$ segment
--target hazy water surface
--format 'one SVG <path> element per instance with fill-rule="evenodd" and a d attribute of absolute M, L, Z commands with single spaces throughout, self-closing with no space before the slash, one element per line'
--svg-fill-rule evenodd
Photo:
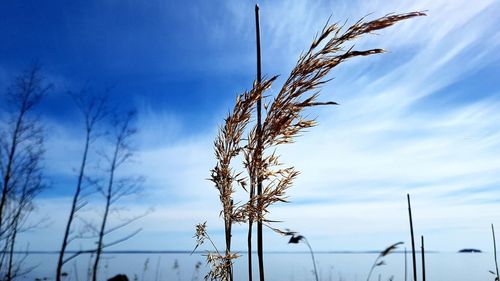
<path fill-rule="evenodd" d="M 207 270 L 205 263 L 205 257 L 200 254 L 171 253 L 153 254 L 142 254 L 107 254 L 103 255 L 101 275 L 103 281 L 119 273 L 125 273 L 131 281 L 135 278 L 140 281 L 173 280 L 202 280 Z M 495 269 L 492 254 L 487 253 L 471 254 L 445 253 L 428 253 L 426 257 L 426 280 L 443 281 L 447 280 L 460 281 L 494 280 L 493 275 L 487 271 Z M 316 258 L 321 281 L 340 280 L 348 281 L 365 280 L 370 268 L 378 254 L 356 253 L 351 254 L 341 253 L 317 253 Z M 311 257 L 308 253 L 266 253 L 265 258 L 267 280 L 314 280 L 313 267 Z M 371 280 L 378 280 L 380 274 L 381 280 L 388 280 L 393 275 L 393 281 L 404 280 L 404 254 L 394 253 L 385 258 L 386 265 L 377 267 L 372 275 Z M 53 280 L 57 255 L 53 254 L 30 254 L 29 263 L 38 265 L 36 269 L 22 279 L 27 280 L 41 279 Z M 89 263 L 89 256 L 81 256 L 74 262 L 70 262 L 65 270 L 69 275 L 63 280 L 70 281 L 86 281 Z M 247 260 L 244 254 L 235 264 L 235 280 L 247 280 L 246 269 Z M 411 256 L 408 254 L 408 280 L 411 280 Z M 202 263 L 199 274 L 195 273 L 195 266 L 198 261 Z M 419 271 L 421 255 L 417 255 Z M 256 268 L 253 276 L 259 276 Z M 258 255 L 253 255 L 255 263 Z"/>

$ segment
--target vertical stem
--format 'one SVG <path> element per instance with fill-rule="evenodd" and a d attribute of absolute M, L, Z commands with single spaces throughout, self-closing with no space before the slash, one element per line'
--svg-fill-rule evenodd
<path fill-rule="evenodd" d="M 70 232 L 73 220 L 75 215 L 76 209 L 80 195 L 85 169 L 89 147 L 90 141 L 90 137 L 91 129 L 87 127 L 86 134 L 86 138 L 82 161 L 78 177 L 77 185 L 73 199 L 69 216 L 66 226 L 63 239 L 62 245 L 59 254 L 58 262 L 56 272 L 56 281 L 61 281 L 62 268 L 64 263 L 64 256 L 68 242 Z"/>
<path fill-rule="evenodd" d="M 494 252 L 495 265 L 496 269 L 497 280 L 500 280 L 499 270 L 498 268 L 497 255 L 496 242 L 495 235 L 494 226 L 495 225 L 491 224 L 493 240 Z"/>
<path fill-rule="evenodd" d="M 106 224 L 109 212 L 110 203 L 111 199 L 111 190 L 108 189 L 108 193 L 106 199 L 106 205 L 100 230 L 99 235 L 97 246 L 96 253 L 92 275 L 92 281 L 96 281 L 98 280 L 97 276 L 98 272 L 100 259 L 102 252 L 103 244 L 103 240 L 105 232 Z M 110 172 L 113 173 L 114 171 Z M 112 182 L 112 180 L 109 181 Z M 112 175 L 111 178 L 113 177 Z"/>
<path fill-rule="evenodd" d="M 253 281 L 252 266 L 252 235 L 253 223 L 252 218 L 249 218 L 248 227 L 247 243 L 248 263 L 248 275 L 249 281 Z"/>
<path fill-rule="evenodd" d="M 92 281 L 97 281 L 97 277 L 99 265 L 99 263 L 103 248 L 103 240 L 105 233 L 106 225 L 109 213 L 111 203 L 111 199 L 113 191 L 114 178 L 114 174 L 116 170 L 116 165 L 119 151 L 121 143 L 119 138 L 115 143 L 115 147 L 111 165 L 109 171 L 110 175 L 108 183 L 106 198 L 105 212 L 104 212 L 98 240 L 97 244 L 96 255 L 92 274 Z"/>
<path fill-rule="evenodd" d="M 425 267 L 425 253 L 424 242 L 424 238 L 425 237 L 421 236 L 421 249 L 422 265 L 422 280 L 424 281 L 426 280 Z"/>
<path fill-rule="evenodd" d="M 9 241 L 8 239 L 4 239 L 3 243 L 2 248 L 0 251 L 0 268 L 1 270 L 4 266 L 4 262 L 8 262 L 8 258 L 7 253 L 8 253 Z"/>
<path fill-rule="evenodd" d="M 228 256 L 231 252 L 232 224 L 232 219 L 231 217 L 227 217 L 226 219 L 225 217 L 226 227 L 225 231 L 226 247 L 226 256 Z M 229 281 L 233 281 L 233 276 L 232 261 L 228 258 L 226 260 L 226 265 L 228 270 L 229 276 Z M 231 200 L 229 209 L 232 214 L 233 212 L 233 200 Z"/>
<path fill-rule="evenodd" d="M 31 177 L 31 170 L 26 176 L 25 182 L 22 190 L 22 194 L 19 202 L 17 208 L 16 212 L 12 219 L 11 226 L 11 230 L 12 234 L 10 234 L 11 238 L 7 237 L 7 242 L 10 240 L 9 260 L 8 265 L 7 280 L 12 280 L 16 279 L 17 272 L 19 269 L 20 263 L 17 270 L 13 271 L 14 264 L 14 256 L 15 244 L 17 236 L 19 229 L 19 224 L 22 219 L 22 212 L 25 208 L 26 201 L 28 200 L 29 193 L 28 188 L 29 180 Z"/>
<path fill-rule="evenodd" d="M 9 281 L 13 280 L 13 272 L 14 252 L 14 248 L 16 239 L 17 231 L 17 226 L 18 222 L 17 219 L 14 223 L 12 237 L 9 239 L 8 237 L 7 240 L 10 240 L 10 248 L 9 253 L 8 268 L 7 273 L 6 280 Z"/>
<path fill-rule="evenodd" d="M 379 261 L 380 256 L 378 256 L 370 269 L 367 279 L 367 281 L 369 281 L 373 271 L 376 266 L 378 259 Z"/>
<path fill-rule="evenodd" d="M 413 281 L 417 281 L 417 275 L 416 262 L 415 245 L 413 228 L 412 217 L 410 200 L 410 196 L 411 195 L 407 194 L 408 207 L 409 213 L 409 219 L 411 236 L 412 248 L 413 269 Z"/>
<path fill-rule="evenodd" d="M 317 270 L 316 263 L 314 255 L 312 248 L 305 237 L 304 236 L 304 240 L 307 245 L 308 246 L 311 253 L 313 263 L 314 267 L 314 269 L 315 277 L 316 281 L 319 281 L 318 274 Z"/>
<path fill-rule="evenodd" d="M 160 269 L 161 256 L 159 255 L 157 260 L 156 271 L 155 277 L 155 281 L 159 281 Z"/>
<path fill-rule="evenodd" d="M 407 250 L 405 246 L 404 253 L 404 259 L 405 263 L 404 270 L 404 280 L 407 281 Z"/>
<path fill-rule="evenodd" d="M 262 226 L 261 207 L 260 209 L 261 201 L 260 197 L 262 194 L 262 189 L 261 172 L 259 167 L 257 170 L 257 195 L 259 196 L 257 202 L 258 208 L 257 233 L 257 244 L 259 269 L 259 273 L 260 281 L 264 281 L 264 274 L 263 251 L 263 239 Z M 261 81 L 261 58 L 260 35 L 259 6 L 257 4 L 255 7 L 256 33 L 257 57 L 257 84 L 260 85 Z M 261 96 L 257 103 L 257 133 L 258 141 L 257 148 L 258 152 L 257 157 L 258 157 L 257 162 L 260 163 L 262 156 L 262 138 L 261 115 Z"/>
<path fill-rule="evenodd" d="M 78 273 L 78 269 L 76 261 L 75 260 L 73 264 L 73 268 L 74 276 L 76 281 L 79 281 Z"/>

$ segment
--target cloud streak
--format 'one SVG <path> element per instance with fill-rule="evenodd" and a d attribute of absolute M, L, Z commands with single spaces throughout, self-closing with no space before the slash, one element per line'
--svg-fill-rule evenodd
<path fill-rule="evenodd" d="M 468 101 L 452 87 L 458 83 L 473 83 L 475 74 L 486 68 L 498 68 L 500 57 L 497 53 L 500 35 L 498 31 L 500 6 L 497 1 L 474 1 L 414 1 L 328 2 L 287 1 L 262 3 L 262 11 L 265 73 L 287 75 L 300 53 L 333 12 L 332 20 L 350 18 L 349 22 L 375 11 L 369 18 L 396 11 L 428 10 L 428 17 L 411 20 L 356 43 L 357 48 L 383 47 L 389 50 L 387 54 L 349 61 L 333 73 L 336 78 L 323 90 L 322 99 L 337 100 L 341 105 L 334 108 L 324 108 L 311 114 L 318 115 L 319 126 L 299 138 L 297 142 L 278 151 L 284 163 L 296 166 L 301 174 L 289 193 L 292 203 L 280 205 L 272 209 L 270 218 L 284 221 L 280 226 L 292 228 L 304 234 L 319 248 L 327 250 L 357 250 L 381 248 L 395 241 L 408 239 L 405 194 L 410 192 L 414 199 L 416 229 L 428 237 L 432 250 L 452 250 L 469 245 L 485 248 L 489 245 L 485 237 L 490 222 L 497 223 L 499 190 L 500 148 L 498 83 L 466 93 Z M 156 211 L 142 221 L 144 231 L 132 245 L 140 246 L 142 242 L 170 240 L 179 241 L 165 246 L 189 249 L 195 244 L 189 238 L 195 224 L 207 220 L 218 238 L 221 228 L 217 193 L 206 179 L 213 164 L 212 140 L 215 136 L 217 119 L 221 124 L 228 108 L 216 107 L 217 116 L 206 116 L 207 129 L 202 132 L 192 132 L 185 116 L 143 107 L 139 122 L 141 129 L 136 165 L 129 170 L 147 176 L 145 197 L 130 208 L 138 212 L 147 206 L 155 206 Z M 205 29 L 214 41 L 221 40 L 231 47 L 249 44 L 242 52 L 221 50 L 222 64 L 213 67 L 221 73 L 236 71 L 253 78 L 253 6 L 242 2 L 228 1 L 220 8 L 226 16 L 215 18 L 199 13 L 200 21 L 215 27 Z M 79 139 L 61 127 L 63 138 L 53 139 L 49 147 L 50 159 L 58 159 L 52 168 L 61 172 L 69 164 L 62 158 L 78 153 Z M 278 235 L 267 235 L 269 251 L 287 248 Z M 233 239 L 243 241 L 244 233 L 238 225 Z M 232 42 L 234 33 L 241 34 L 241 43 Z M 461 239 L 447 240 L 456 233 L 460 234 Z M 65 152 L 58 151 L 57 147 L 69 147 Z M 279 89 L 276 85 L 269 93 L 274 94 Z M 51 231 L 60 232 L 55 224 Z M 218 59 L 206 57 L 209 63 Z"/>

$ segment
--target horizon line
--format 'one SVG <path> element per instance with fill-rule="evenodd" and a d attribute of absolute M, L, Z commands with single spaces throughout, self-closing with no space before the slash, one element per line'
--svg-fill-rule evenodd
<path fill-rule="evenodd" d="M 199 251 L 177 250 L 111 250 L 109 251 L 103 251 L 102 254 L 205 254 L 212 251 Z M 379 254 L 383 251 L 377 250 L 321 250 L 313 252 L 316 254 Z M 61 251 L 51 250 L 29 250 L 25 251 L 14 251 L 13 254 L 59 254 Z M 264 253 L 271 254 L 310 254 L 310 252 L 305 250 L 303 251 L 294 251 L 278 250 L 274 251 L 264 251 Z M 79 252 L 82 254 L 92 254 L 96 251 L 92 250 L 81 251 L 75 250 L 65 251 L 69 254 L 74 254 Z M 448 251 L 426 250 L 425 253 L 459 253 L 460 250 L 454 251 Z M 391 253 L 405 254 L 405 250 L 396 250 Z M 236 253 L 248 254 L 246 250 L 244 251 L 233 251 Z M 479 253 L 489 253 L 489 251 L 483 251 L 481 249 Z M 9 251 L 0 251 L 0 253 L 9 253 Z M 422 253 L 419 249 L 416 253 Z M 257 254 L 256 250 L 251 253 Z M 408 255 L 412 251 L 407 251 Z"/>

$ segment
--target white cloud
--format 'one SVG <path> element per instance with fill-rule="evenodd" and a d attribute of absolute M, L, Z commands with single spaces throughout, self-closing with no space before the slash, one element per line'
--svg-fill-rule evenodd
<path fill-rule="evenodd" d="M 384 1 L 321 4 L 302 1 L 265 3 L 262 7 L 264 38 L 268 37 L 266 73 L 287 74 L 300 53 L 332 12 L 334 20 L 349 17 L 351 21 L 375 11 L 370 18 L 394 11 L 428 10 L 429 17 L 410 20 L 361 42 L 358 46 L 387 47 L 392 52 L 377 57 L 357 59 L 347 63 L 334 73 L 337 78 L 324 91 L 324 99 L 331 99 L 330 91 L 342 106 L 319 110 L 319 126 L 298 139 L 297 143 L 280 149 L 283 162 L 296 166 L 302 173 L 289 193 L 292 203 L 273 208 L 271 218 L 286 221 L 282 225 L 304 233 L 321 249 L 366 249 L 381 248 L 390 243 L 407 238 L 406 192 L 413 194 L 416 230 L 431 238 L 431 249 L 452 250 L 472 244 L 485 248 L 489 245 L 483 235 L 490 222 L 500 223 L 495 217 L 500 208 L 491 203 L 500 195 L 493 187 L 498 184 L 497 173 L 500 168 L 499 102 L 497 98 L 478 99 L 467 103 L 452 103 L 445 108 L 433 108 L 431 102 L 420 104 L 425 98 L 436 98 L 437 94 L 451 97 L 454 93 L 441 91 L 500 58 L 495 54 L 499 33 L 495 29 L 499 22 L 494 12 L 500 9 L 497 1 L 480 1 L 420 1 L 416 2 Z M 141 222 L 145 229 L 143 236 L 130 244 L 139 246 L 144 242 L 178 239 L 179 243 L 166 245 L 173 248 L 189 248 L 194 224 L 206 220 L 218 234 L 221 228 L 217 192 L 206 179 L 213 164 L 212 140 L 216 131 L 186 137 L 181 134 L 188 125 L 179 116 L 149 111 L 141 116 L 140 148 L 133 172 L 146 176 L 146 195 L 137 205 L 137 210 L 149 205 L 156 205 L 156 211 Z M 68 155 L 78 155 L 79 145 L 76 138 L 64 135 L 63 129 L 49 146 L 50 159 L 57 159 L 50 167 L 61 171 L 73 165 L 65 160 Z M 233 18 L 227 19 L 247 37 L 253 36 L 248 21 L 253 17 L 253 10 L 243 12 L 241 2 L 229 1 L 226 8 L 232 12 Z M 236 246 L 244 248 L 243 230 L 234 235 Z M 283 238 L 271 235 L 267 239 L 272 242 Z M 462 238 L 449 240 L 458 231 Z M 56 152 L 58 147 L 66 147 L 65 151 Z M 220 113 L 221 123 L 226 111 Z M 497 93 L 498 89 L 483 89 Z M 270 251 L 282 246 L 270 246 Z"/>

